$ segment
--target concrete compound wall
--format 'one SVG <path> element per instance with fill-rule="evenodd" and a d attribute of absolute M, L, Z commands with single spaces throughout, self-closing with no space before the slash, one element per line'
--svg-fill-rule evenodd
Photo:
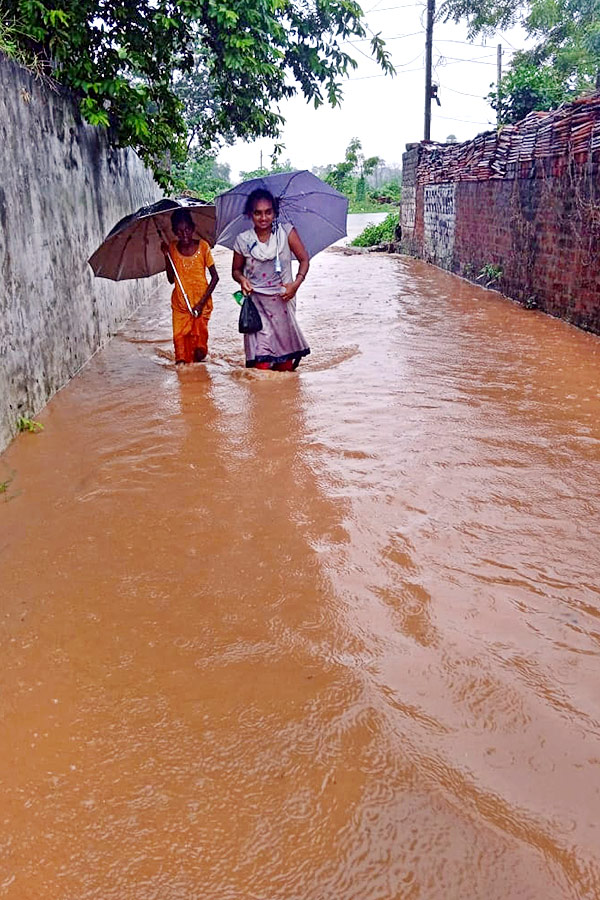
<path fill-rule="evenodd" d="M 16 418 L 35 416 L 51 396 L 66 383 L 115 332 L 136 307 L 158 288 L 157 278 L 117 283 L 95 277 L 86 260 L 120 218 L 163 194 L 133 150 L 111 150 L 105 132 L 82 123 L 73 100 L 63 92 L 54 91 L 0 54 L 0 451 L 16 431 Z"/>
<path fill-rule="evenodd" d="M 524 305 L 542 310 L 600 335 L 600 97 L 594 97 L 552 114 L 532 114 L 531 120 L 512 127 L 504 157 L 499 156 L 499 138 L 494 134 L 481 136 L 482 149 L 478 156 L 472 141 L 461 145 L 410 144 L 403 158 L 402 250 L 475 281 L 485 265 L 498 267 L 503 275 L 493 286 Z M 562 138 L 569 125 L 568 138 Z"/>

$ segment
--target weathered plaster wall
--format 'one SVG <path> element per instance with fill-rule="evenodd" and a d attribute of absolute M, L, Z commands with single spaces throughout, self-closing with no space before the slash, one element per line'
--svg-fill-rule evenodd
<path fill-rule="evenodd" d="M 163 195 L 134 152 L 112 150 L 103 131 L 83 124 L 71 97 L 51 90 L 0 54 L 0 450 L 11 440 L 18 416 L 34 416 L 57 390 L 64 385 L 115 331 L 136 306 L 158 288 L 156 279 L 119 283 L 95 278 L 86 260 L 117 220 L 134 209 Z"/>
<path fill-rule="evenodd" d="M 494 287 L 518 301 L 564 319 L 600 335 L 600 94 L 582 99 L 550 113 L 532 113 L 527 119 L 498 133 L 488 133 L 461 145 L 409 144 L 403 160 L 402 250 L 474 280 L 486 265 L 498 267 L 503 274 Z"/>

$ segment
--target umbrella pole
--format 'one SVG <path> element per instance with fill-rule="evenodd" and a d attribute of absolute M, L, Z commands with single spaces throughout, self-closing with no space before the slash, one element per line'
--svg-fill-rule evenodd
<path fill-rule="evenodd" d="M 177 282 L 189 311 L 192 316 L 197 317 L 198 313 L 193 309 L 183 286 L 176 267 L 170 253 L 167 253 L 167 256 L 170 262 L 174 272 Z"/>
<path fill-rule="evenodd" d="M 274 231 L 276 243 L 275 271 L 277 274 L 281 273 L 282 269 L 279 252 L 279 218 L 276 218 L 274 224 L 275 228 Z"/>

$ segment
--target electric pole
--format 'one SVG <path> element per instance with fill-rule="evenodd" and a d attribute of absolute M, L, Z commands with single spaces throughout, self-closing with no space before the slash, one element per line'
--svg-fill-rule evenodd
<path fill-rule="evenodd" d="M 498 43 L 497 48 L 497 126 L 499 127 L 501 123 L 501 90 L 502 68 L 502 45 Z"/>
<path fill-rule="evenodd" d="M 426 44 L 425 77 L 425 107 L 424 130 L 424 140 L 429 142 L 431 129 L 431 110 L 432 88 L 432 48 L 433 28 L 435 12 L 435 0 L 427 0 Z"/>

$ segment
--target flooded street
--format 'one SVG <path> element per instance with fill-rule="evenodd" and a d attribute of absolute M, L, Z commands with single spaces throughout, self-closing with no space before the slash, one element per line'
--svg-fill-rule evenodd
<path fill-rule="evenodd" d="M 173 366 L 167 284 L 38 416 L 44 432 L 20 435 L 0 458 L 0 529 L 1 600 L 0 897 L 15 900 L 543 900 L 600 898 L 600 340 L 414 260 L 335 248 L 318 255 L 298 296 L 298 319 L 313 351 L 295 374 L 245 370 L 228 250 L 215 253 L 219 271 L 208 361 L 186 368 Z"/>

